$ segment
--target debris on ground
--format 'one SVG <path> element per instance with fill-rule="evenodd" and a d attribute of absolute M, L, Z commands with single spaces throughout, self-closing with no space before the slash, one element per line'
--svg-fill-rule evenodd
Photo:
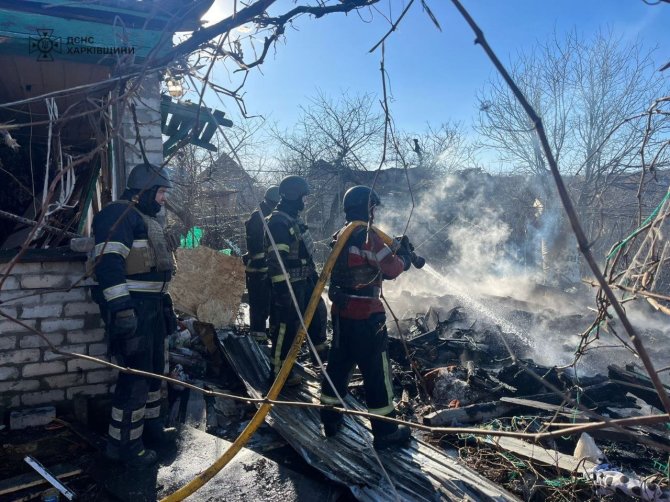
<path fill-rule="evenodd" d="M 587 374 L 568 366 L 545 365 L 527 334 L 540 327 L 553 339 L 565 337 L 582 319 L 571 311 L 565 315 L 513 301 L 507 311 L 496 308 L 502 320 L 514 318 L 514 332 L 503 322 L 480 316 L 451 296 L 441 296 L 428 303 L 424 297 L 415 301 L 424 311 L 414 312 L 412 304 L 397 322 L 388 321 L 397 408 L 401 419 L 433 427 L 468 427 L 480 429 L 482 434 L 450 434 L 415 431 L 410 447 L 378 454 L 402 500 L 466 499 L 470 500 L 591 501 L 627 496 L 650 501 L 668 500 L 670 430 L 664 423 L 599 428 L 579 435 L 560 435 L 532 440 L 528 435 L 596 422 L 598 417 L 623 418 L 659 413 L 662 406 L 649 378 L 633 365 L 612 361 Z M 83 500 L 137 499 L 139 492 L 163 496 L 208 466 L 246 426 L 257 408 L 252 404 L 220 396 L 206 396 L 184 385 L 167 384 L 170 424 L 182 427 L 181 451 L 187 451 L 213 435 L 220 438 L 213 452 L 193 463 L 180 453 L 166 451 L 153 481 L 125 481 L 124 490 L 119 491 L 118 478 L 124 475 L 105 464 L 99 452 L 104 445 L 104 430 L 89 423 L 105 423 L 105 411 L 87 410 L 88 427 L 72 417 L 65 421 L 53 408 L 22 410 L 14 413 L 11 427 L 1 432 L 4 460 L 0 469 L 0 497 L 40 497 L 52 487 L 22 461 L 29 454 Z M 258 497 L 277 497 L 295 500 L 306 493 L 328 500 L 378 500 L 389 498 L 391 491 L 368 451 L 370 434 L 367 419 L 347 416 L 342 436 L 323 438 L 317 409 L 276 406 L 247 446 L 253 459 L 232 464 L 227 477 L 244 476 L 246 490 L 261 480 L 289 477 L 301 486 L 297 491 L 281 484 L 273 494 L 257 492 Z M 259 346 L 249 335 L 245 322 L 221 330 L 193 316 L 183 315 L 177 331 L 167 339 L 171 377 L 218 393 L 263 397 L 267 384 L 269 346 Z M 303 348 L 298 369 L 305 381 L 300 389 L 283 389 L 281 400 L 318 402 L 319 372 Z M 347 405 L 365 411 L 361 374 L 353 373 Z M 500 437 L 496 431 L 527 434 L 519 437 Z M 242 492 L 231 494 L 231 500 L 245 499 Z M 216 482 L 202 493 L 215 494 Z M 505 299 L 491 299 L 491 303 L 505 304 Z"/>

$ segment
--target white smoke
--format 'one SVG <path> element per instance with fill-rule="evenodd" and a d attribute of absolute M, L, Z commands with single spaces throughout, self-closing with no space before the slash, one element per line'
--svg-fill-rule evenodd
<path fill-rule="evenodd" d="M 556 287 L 545 287 L 547 271 L 543 269 L 540 251 L 542 242 L 549 247 L 553 270 L 560 272 L 573 266 L 574 255 L 555 250 L 562 247 L 574 249 L 573 234 L 560 236 L 560 226 L 565 224 L 557 207 L 542 214 L 531 198 L 525 207 L 517 207 L 503 202 L 506 196 L 494 178 L 482 174 L 476 177 L 448 176 L 435 186 L 425 190 L 418 196 L 407 233 L 417 250 L 439 274 L 435 276 L 424 270 L 412 269 L 395 280 L 385 282 L 384 293 L 397 316 L 414 316 L 419 308 L 425 313 L 443 294 L 460 297 L 465 308 L 486 321 L 501 326 L 502 331 L 527 342 L 534 360 L 543 365 L 565 365 L 571 363 L 582 333 L 593 321 L 595 313 L 587 307 L 594 306 L 594 289 L 581 294 L 567 293 Z M 401 234 L 406 226 L 411 204 L 402 195 L 384 196 L 384 206 L 376 215 L 375 224 L 390 234 Z M 625 349 L 602 347 L 589 353 L 578 366 L 580 374 L 606 371 L 608 360 L 623 364 L 635 358 Z M 524 241 L 514 237 L 514 230 L 505 211 L 516 210 L 527 217 Z M 518 302 L 523 302 L 520 311 L 533 313 L 533 320 L 530 324 L 515 314 Z M 600 345 L 613 345 L 613 340 L 606 334 Z"/>

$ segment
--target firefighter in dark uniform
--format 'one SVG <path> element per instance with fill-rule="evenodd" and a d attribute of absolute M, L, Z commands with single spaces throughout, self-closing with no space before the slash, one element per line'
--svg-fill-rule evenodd
<path fill-rule="evenodd" d="M 357 364 L 364 379 L 365 397 L 369 412 L 389 417 L 395 416 L 391 373 L 387 349 L 388 343 L 385 312 L 380 296 L 383 279 L 394 279 L 411 266 L 409 242 L 406 238 L 395 246 L 395 253 L 373 230 L 368 233 L 367 226 L 361 226 L 354 230 L 338 257 L 332 272 L 328 296 L 333 302 L 331 310 L 334 333 L 327 366 L 327 371 L 339 395 L 344 399 L 353 369 Z M 374 207 L 381 203 L 377 194 L 366 186 L 355 186 L 345 193 L 343 203 L 347 223 L 358 221 L 368 222 L 374 217 Z M 388 422 L 371 419 L 375 448 L 382 448 L 407 442 L 411 436 L 409 428 Z M 321 413 L 325 436 L 332 437 L 340 430 L 343 418 L 340 413 L 324 409 Z M 322 383 L 321 404 L 340 405 L 339 399 L 325 378 Z M 334 235 L 332 246 L 337 239 L 339 232 Z"/>
<path fill-rule="evenodd" d="M 280 202 L 267 220 L 268 229 L 272 236 L 287 272 L 301 312 L 305 312 L 318 277 L 313 259 L 314 243 L 308 228 L 299 217 L 299 213 L 304 209 L 304 198 L 309 192 L 308 182 L 300 176 L 287 176 L 279 184 Z M 276 377 L 301 324 L 293 303 L 286 280 L 271 242 L 266 236 L 266 245 L 268 272 L 272 286 L 271 338 L 272 342 L 272 366 Z M 324 301 L 320 300 L 319 305 L 310 325 L 308 333 L 320 356 L 325 357 L 327 349 L 326 338 L 326 321 L 327 311 Z M 299 385 L 302 379 L 293 372 L 286 383 L 290 385 Z"/>
<path fill-rule="evenodd" d="M 270 311 L 270 298 L 271 284 L 269 279 L 266 258 L 266 248 L 264 240 L 265 231 L 262 219 L 268 217 L 279 202 L 279 190 L 278 186 L 271 186 L 265 193 L 263 200 L 245 223 L 247 252 L 243 257 L 246 268 L 245 274 L 250 314 L 250 333 L 259 343 L 267 341 L 266 324 Z"/>
<path fill-rule="evenodd" d="M 147 164 L 138 164 L 130 173 L 122 198 L 106 206 L 93 220 L 95 239 L 95 275 L 98 282 L 97 295 L 109 336 L 111 352 L 123 366 L 163 374 L 165 369 L 164 340 L 176 327 L 176 319 L 170 297 L 166 292 L 175 266 L 174 258 L 165 233 L 156 216 L 165 202 L 171 183 L 166 169 Z M 173 442 L 176 438 L 176 429 L 164 429 L 164 421 L 161 416 L 161 380 L 120 373 L 115 388 L 108 431 L 107 457 L 135 467 L 149 466 L 156 462 L 156 451 L 144 448 L 144 443 L 155 446 Z"/>

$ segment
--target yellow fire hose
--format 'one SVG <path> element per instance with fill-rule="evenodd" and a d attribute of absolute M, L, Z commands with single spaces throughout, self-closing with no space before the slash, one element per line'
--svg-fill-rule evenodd
<path fill-rule="evenodd" d="M 267 403 L 261 405 L 249 423 L 226 452 L 208 468 L 197 476 L 189 483 L 161 500 L 161 502 L 178 502 L 193 494 L 205 484 L 230 462 L 263 423 L 272 405 Z M 367 226 L 367 222 L 355 221 L 348 224 L 341 232 L 330 254 L 317 282 L 304 315 L 304 326 L 309 327 L 327 280 L 342 249 L 355 229 L 361 226 Z M 291 346 L 284 362 L 276 378 L 267 394 L 267 399 L 276 400 L 294 364 L 306 334 L 305 329 L 301 326 Z M 387 245 L 392 243 L 393 239 L 389 236 L 375 227 L 370 228 L 381 237 Z"/>

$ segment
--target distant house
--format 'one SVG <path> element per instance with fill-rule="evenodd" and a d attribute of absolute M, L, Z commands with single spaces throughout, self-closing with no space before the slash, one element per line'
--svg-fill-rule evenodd
<path fill-rule="evenodd" d="M 186 181 L 184 177 L 188 175 L 178 166 L 172 169 L 177 183 L 169 202 L 169 208 L 181 221 L 174 224 L 183 236 L 193 226 L 200 227 L 204 232 L 202 243 L 216 249 L 232 248 L 236 253 L 245 251 L 245 233 L 243 223 L 261 200 L 263 191 L 249 174 L 233 159 L 225 153 L 220 153 L 216 159 Z M 194 165 L 194 170 L 200 168 Z"/>

